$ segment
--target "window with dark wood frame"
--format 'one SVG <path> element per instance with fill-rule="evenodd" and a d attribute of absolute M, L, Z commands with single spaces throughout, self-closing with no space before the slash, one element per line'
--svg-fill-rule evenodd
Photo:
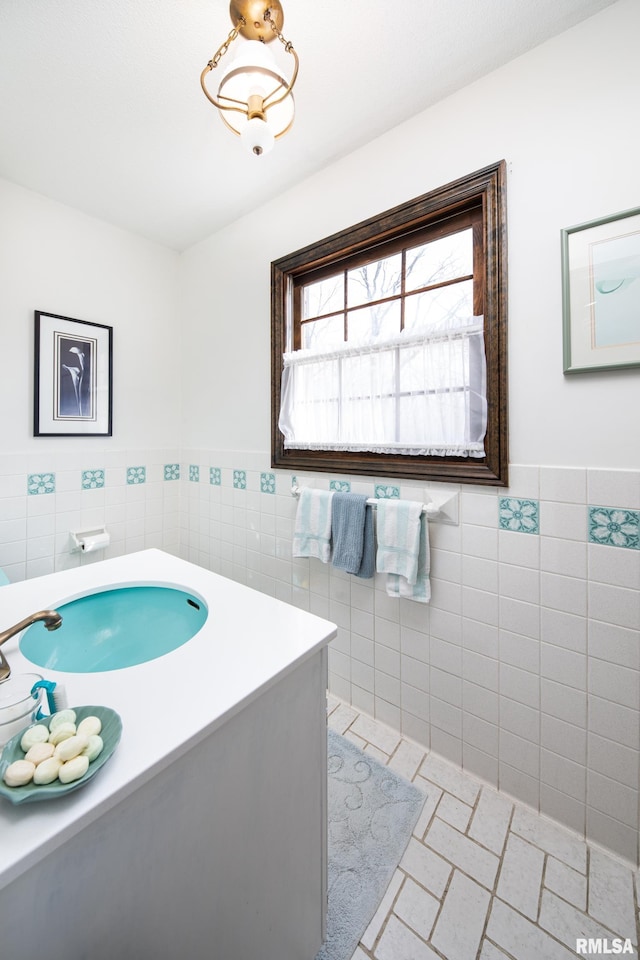
<path fill-rule="evenodd" d="M 506 163 L 499 162 L 271 263 L 272 352 L 272 464 L 275 468 L 481 484 L 506 485 L 508 481 L 507 420 L 507 251 L 506 228 Z M 473 314 L 484 315 L 483 339 L 486 362 L 487 423 L 483 457 L 418 455 L 346 450 L 301 449 L 285 446 L 284 437 L 278 425 L 281 403 L 281 389 L 284 353 L 302 348 L 313 324 L 331 322 L 344 327 L 344 341 L 349 340 L 348 325 L 358 315 L 345 304 L 330 305 L 319 315 L 304 310 L 304 292 L 328 277 L 344 277 L 345 290 L 349 272 L 385 257 L 402 257 L 400 291 L 383 297 L 385 304 L 397 299 L 398 333 L 404 329 L 405 300 L 405 251 L 465 229 L 473 232 L 473 273 L 444 283 L 472 283 Z"/>

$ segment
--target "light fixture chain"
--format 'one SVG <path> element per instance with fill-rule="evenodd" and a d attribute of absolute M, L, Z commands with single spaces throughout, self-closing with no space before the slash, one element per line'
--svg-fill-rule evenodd
<path fill-rule="evenodd" d="M 239 27 L 235 27 L 230 31 L 228 37 L 208 63 L 210 69 L 217 67 L 218 63 L 227 52 L 230 45 L 238 36 L 240 27 L 245 25 L 246 23 L 243 17 L 239 17 Z"/>
<path fill-rule="evenodd" d="M 292 43 L 286 40 L 278 28 L 276 22 L 271 16 L 271 12 L 268 7 L 264 14 L 264 18 L 270 25 L 273 32 L 283 45 L 287 53 L 292 52 L 293 48 Z"/>

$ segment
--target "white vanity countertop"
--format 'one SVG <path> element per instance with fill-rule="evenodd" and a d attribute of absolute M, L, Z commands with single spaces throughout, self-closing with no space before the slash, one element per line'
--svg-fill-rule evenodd
<path fill-rule="evenodd" d="M 35 673 L 65 685 L 69 706 L 100 705 L 112 708 L 122 717 L 123 731 L 117 750 L 94 779 L 62 799 L 13 805 L 0 795 L 0 889 L 172 762 L 173 758 L 195 745 L 297 665 L 326 646 L 337 632 L 334 624 L 154 548 L 0 588 L 0 631 L 37 611 L 54 607 L 96 589 L 137 584 L 174 586 L 203 597 L 209 609 L 208 618 L 199 633 L 181 647 L 153 661 L 120 670 L 88 674 L 64 673 L 39 667 L 22 657 L 17 636 L 2 646 L 14 674 Z"/>

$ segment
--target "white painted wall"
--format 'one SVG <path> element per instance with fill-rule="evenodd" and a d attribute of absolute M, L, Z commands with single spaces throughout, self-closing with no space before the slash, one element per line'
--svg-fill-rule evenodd
<path fill-rule="evenodd" d="M 563 376 L 560 229 L 639 205 L 637 175 L 640 139 L 637 111 L 640 70 L 636 39 L 640 33 L 640 5 L 634 0 L 625 0 L 530 52 L 343 159 L 183 254 L 181 312 L 184 324 L 182 441 L 186 447 L 263 451 L 269 449 L 269 269 L 270 261 L 501 158 L 508 160 L 510 400 L 510 460 L 518 464 L 634 468 L 640 467 L 640 446 L 629 439 L 640 434 L 639 371 Z"/>
<path fill-rule="evenodd" d="M 46 462 L 47 451 L 103 453 L 118 448 L 179 446 L 180 408 L 177 307 L 178 254 L 5 181 L 0 181 L 0 355 L 3 359 L 0 386 L 1 454 L 29 454 L 29 463 Z M 114 326 L 114 438 L 33 438 L 33 334 L 35 309 Z"/>

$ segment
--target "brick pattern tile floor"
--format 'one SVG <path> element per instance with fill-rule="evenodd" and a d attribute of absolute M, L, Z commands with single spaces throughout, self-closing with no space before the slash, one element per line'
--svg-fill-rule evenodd
<path fill-rule="evenodd" d="M 379 907 L 351 960 L 546 960 L 569 960 L 598 953 L 638 957 L 640 873 L 564 828 L 506 797 L 385 726 L 329 695 L 328 720 L 330 727 L 420 787 L 426 794 L 425 804 L 403 857 Z"/>

